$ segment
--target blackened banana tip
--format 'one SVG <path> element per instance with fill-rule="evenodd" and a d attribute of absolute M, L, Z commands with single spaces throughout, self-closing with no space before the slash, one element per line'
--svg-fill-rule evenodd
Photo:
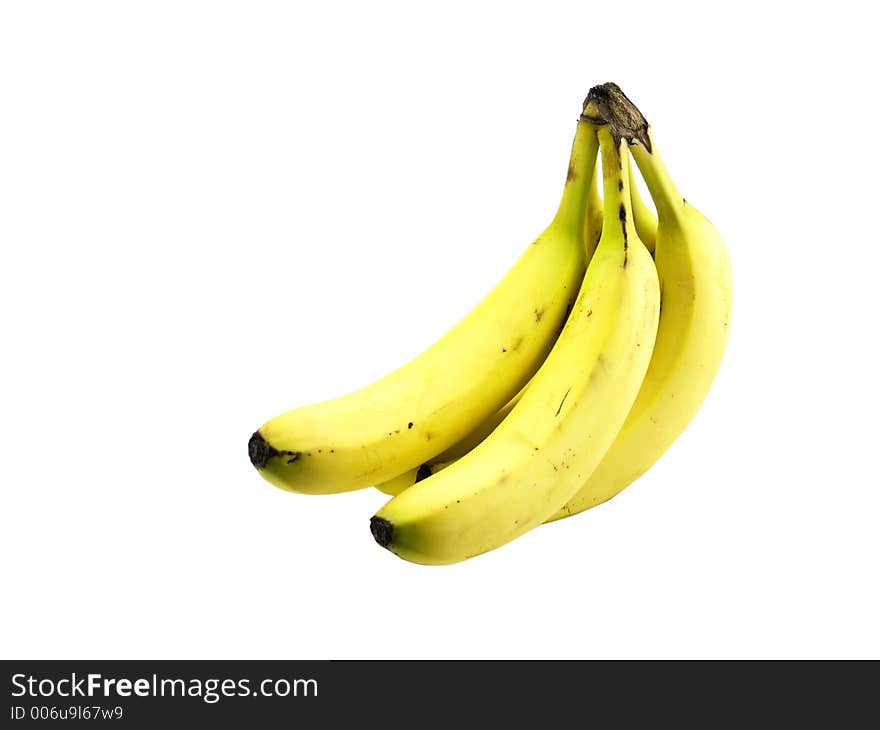
<path fill-rule="evenodd" d="M 270 445 L 258 431 L 253 433 L 249 440 L 248 447 L 250 460 L 253 466 L 259 470 L 264 468 L 270 459 L 279 455 L 280 452 Z"/>
<path fill-rule="evenodd" d="M 370 529 L 373 536 L 377 543 L 385 549 L 392 543 L 394 532 L 394 525 L 389 521 L 383 518 L 377 516 L 373 516 L 370 521 Z"/>

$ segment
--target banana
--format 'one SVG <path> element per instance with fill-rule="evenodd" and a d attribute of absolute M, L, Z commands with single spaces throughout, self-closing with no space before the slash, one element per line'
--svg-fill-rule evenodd
<path fill-rule="evenodd" d="M 635 227 L 639 237 L 650 253 L 654 256 L 658 222 L 658 218 L 642 199 L 632 171 L 632 165 L 631 156 L 627 156 L 627 162 L 631 186 L 631 198 Z"/>
<path fill-rule="evenodd" d="M 442 453 L 421 465 L 385 482 L 375 485 L 378 490 L 391 496 L 395 496 L 419 481 L 445 468 L 468 452 L 485 439 L 506 416 L 521 396 L 522 391 L 500 410 L 485 420 L 463 439 Z M 653 255 L 657 224 L 657 217 L 644 202 L 640 196 L 632 172 L 631 156 L 627 155 L 627 161 L 634 223 L 637 235 Z M 598 183 L 599 175 L 595 173 L 588 195 L 586 207 L 584 235 L 588 262 L 590 261 L 601 236 L 604 214 Z"/>
<path fill-rule="evenodd" d="M 380 483 L 416 467 L 450 447 L 509 400 L 537 370 L 551 348 L 583 278 L 586 265 L 583 236 L 585 202 L 590 185 L 598 147 L 592 126 L 579 120 L 574 139 L 566 183 L 556 216 L 546 230 L 530 245 L 498 285 L 475 308 L 437 342 L 401 368 L 358 391 L 336 399 L 291 410 L 265 423 L 249 440 L 250 461 L 268 481 L 283 489 L 314 494 L 348 491 Z"/>
<path fill-rule="evenodd" d="M 659 307 L 659 286 L 652 258 L 637 237 L 632 220 L 625 156 L 627 141 L 613 137 L 607 127 L 600 127 L 605 211 L 603 231 L 575 303 L 558 340 L 512 411 L 485 440 L 456 462 L 392 498 L 371 520 L 371 532 L 378 543 L 405 559 L 424 564 L 451 564 L 498 547 L 542 523 L 573 495 L 597 465 L 624 422 L 645 375 L 656 333 Z"/>
<path fill-rule="evenodd" d="M 421 465 L 391 479 L 375 485 L 378 490 L 391 496 L 395 496 L 415 483 L 440 470 L 463 456 L 474 448 L 486 438 L 508 414 L 521 397 L 522 389 L 507 404 L 484 420 L 462 439 L 441 453 Z M 584 239 L 587 264 L 590 261 L 601 236 L 603 221 L 603 210 L 598 181 L 599 177 L 598 170 L 599 160 L 597 156 L 591 183 L 588 190 L 584 220 Z"/>
<path fill-rule="evenodd" d="M 681 434 L 702 404 L 720 365 L 726 344 L 732 304 L 732 275 L 726 247 L 715 227 L 692 205 L 685 201 L 674 184 L 654 144 L 650 128 L 640 113 L 615 85 L 606 84 L 606 114 L 613 121 L 622 117 L 640 120 L 631 131 L 631 151 L 647 184 L 658 211 L 659 221 L 656 238 L 655 261 L 662 293 L 658 332 L 649 368 L 633 408 L 611 448 L 580 490 L 551 520 L 560 519 L 602 503 L 617 494 L 651 467 Z"/>
<path fill-rule="evenodd" d="M 426 463 L 417 468 L 410 469 L 403 473 L 384 482 L 375 485 L 376 489 L 390 496 L 395 496 L 411 486 L 418 481 L 430 475 L 432 467 Z"/>
<path fill-rule="evenodd" d="M 474 448 L 486 438 L 509 413 L 520 398 L 522 390 L 499 410 L 492 414 L 462 439 L 440 454 L 421 465 L 385 482 L 375 485 L 377 489 L 389 495 L 394 496 L 443 467 L 460 458 Z"/>
<path fill-rule="evenodd" d="M 597 156 L 593 179 L 587 197 L 584 224 L 584 238 L 586 249 L 586 260 L 588 265 L 592 258 L 601 237 L 604 218 L 603 202 L 599 190 L 599 160 Z"/>

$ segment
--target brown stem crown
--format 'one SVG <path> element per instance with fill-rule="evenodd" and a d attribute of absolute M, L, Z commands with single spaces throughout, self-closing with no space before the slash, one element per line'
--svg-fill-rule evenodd
<path fill-rule="evenodd" d="M 622 138 L 632 145 L 636 143 L 642 144 L 649 153 L 652 151 L 651 142 L 648 132 L 648 122 L 639 110 L 615 83 L 607 82 L 591 88 L 584 102 L 581 118 L 594 124 L 608 125 L 618 149 Z"/>

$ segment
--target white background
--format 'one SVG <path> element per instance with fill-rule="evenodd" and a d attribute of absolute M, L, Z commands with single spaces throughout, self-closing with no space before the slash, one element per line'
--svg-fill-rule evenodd
<path fill-rule="evenodd" d="M 4 3 L 0 15 L 0 281 L 2 465 L 0 651 L 5 658 L 880 657 L 877 302 L 880 249 L 877 225 L 876 33 L 855 3 L 808 4 L 580 3 L 399 3 L 134 2 Z M 427 568 L 403 562 L 374 544 L 367 521 L 385 498 L 373 490 L 328 497 L 299 496 L 273 488 L 253 472 L 245 445 L 254 428 L 284 409 L 355 389 L 400 364 L 434 340 L 489 289 L 556 211 L 579 107 L 590 85 L 616 80 L 644 112 L 681 191 L 726 235 L 734 267 L 736 298 L 729 352 L 706 406 L 665 458 L 638 483 L 599 509 L 534 531 L 502 549 L 454 567 Z"/>

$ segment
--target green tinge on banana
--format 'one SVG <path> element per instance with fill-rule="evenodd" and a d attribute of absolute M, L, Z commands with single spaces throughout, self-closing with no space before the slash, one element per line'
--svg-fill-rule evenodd
<path fill-rule="evenodd" d="M 659 284 L 651 256 L 637 237 L 631 211 L 625 140 L 615 140 L 606 128 L 600 128 L 605 212 L 602 235 L 569 316 L 556 343 L 512 411 L 486 439 L 459 460 L 394 497 L 370 521 L 375 541 L 406 560 L 427 564 L 455 563 L 501 546 L 545 521 L 575 494 L 601 460 L 622 425 L 643 381 L 656 334 L 659 310 Z"/>
<path fill-rule="evenodd" d="M 347 491 L 381 483 L 417 467 L 451 447 L 512 398 L 540 367 L 554 343 L 575 297 L 586 267 L 583 233 L 586 200 L 597 153 L 594 130 L 587 124 L 579 121 L 573 144 L 568 174 L 559 209 L 551 224 L 525 251 L 503 279 L 469 314 L 432 346 L 404 366 L 363 389 L 337 399 L 288 411 L 264 424 L 249 440 L 249 456 L 254 465 L 269 482 L 288 490 L 317 494 Z"/>

